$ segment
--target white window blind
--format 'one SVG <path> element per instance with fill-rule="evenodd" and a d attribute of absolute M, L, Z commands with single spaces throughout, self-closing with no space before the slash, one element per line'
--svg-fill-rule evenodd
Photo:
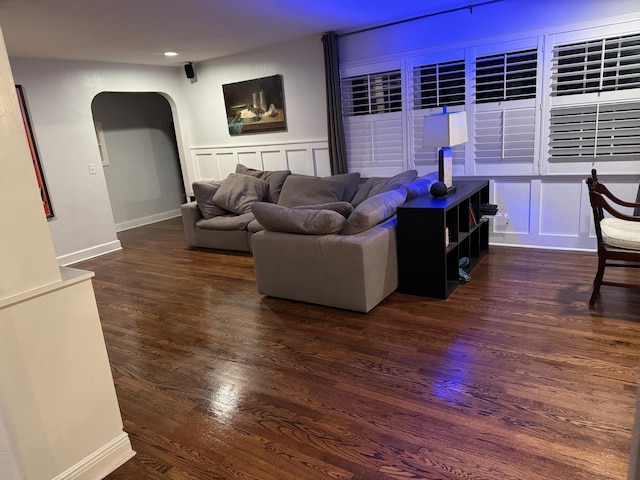
<path fill-rule="evenodd" d="M 353 76 L 341 79 L 342 113 L 344 117 L 376 114 L 401 111 L 402 107 L 401 73 L 399 69 L 390 71 Z"/>
<path fill-rule="evenodd" d="M 404 153 L 402 140 L 404 133 L 402 116 L 400 112 L 368 117 L 346 117 L 344 123 L 348 162 L 350 169 L 359 170 L 365 168 L 403 168 Z"/>
<path fill-rule="evenodd" d="M 554 46 L 553 54 L 552 89 L 552 96 L 561 96 L 630 89 L 640 87 L 640 34 L 635 34 Z"/>
<path fill-rule="evenodd" d="M 520 51 L 496 54 L 476 58 L 475 67 L 475 103 L 484 103 L 531 98 L 535 98 L 536 94 L 537 72 L 537 49 L 529 49 Z"/>
<path fill-rule="evenodd" d="M 521 173 L 533 173 L 537 170 L 536 153 L 536 141 L 537 121 L 536 98 L 538 75 L 538 52 L 536 47 L 521 50 L 477 57 L 475 63 L 475 100 L 473 120 L 473 137 L 475 172 L 486 174 L 499 174 L 507 171 Z M 511 165 L 510 169 L 505 170 L 505 164 Z"/>
<path fill-rule="evenodd" d="M 416 110 L 434 107 L 464 105 L 465 101 L 465 64 L 464 60 L 453 61 L 417 66 L 413 70 L 413 109 Z"/>
<path fill-rule="evenodd" d="M 640 154 L 640 102 L 630 102 L 589 104 L 555 108 L 551 108 L 549 157 L 551 162 L 557 161 L 614 160 L 636 160 Z"/>
<path fill-rule="evenodd" d="M 474 157 L 477 164 L 496 163 L 513 163 L 530 164 L 534 161 L 535 145 L 535 125 L 536 117 L 534 107 L 524 107 L 520 108 L 500 109 L 476 109 L 474 121 Z"/>

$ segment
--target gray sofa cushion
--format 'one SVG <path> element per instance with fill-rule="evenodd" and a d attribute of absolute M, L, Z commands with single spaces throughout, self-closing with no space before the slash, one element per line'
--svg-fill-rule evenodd
<path fill-rule="evenodd" d="M 348 201 L 342 201 L 340 202 L 336 202 L 326 203 L 311 205 L 306 205 L 294 207 L 294 209 L 304 209 L 327 210 L 331 210 L 341 214 L 346 218 L 353 212 L 354 208 Z"/>
<path fill-rule="evenodd" d="M 257 219 L 252 220 L 247 226 L 247 230 L 250 232 L 255 233 L 264 230 L 264 227 L 259 223 Z"/>
<path fill-rule="evenodd" d="M 285 181 L 278 201 L 278 205 L 289 207 L 335 202 L 341 201 L 346 187 L 346 183 L 341 181 L 335 181 L 318 177 L 298 175 L 290 175 Z"/>
<path fill-rule="evenodd" d="M 363 232 L 389 218 L 395 214 L 398 206 L 404 203 L 408 192 L 403 188 L 396 189 L 375 195 L 365 200 L 357 206 L 347 220 L 343 229 L 342 233 L 346 235 L 351 235 Z"/>
<path fill-rule="evenodd" d="M 220 186 L 222 182 L 206 181 L 197 181 L 192 183 L 192 187 L 198 208 L 205 219 L 212 218 L 216 216 L 227 214 L 227 211 L 217 206 L 213 202 L 213 197 Z"/>
<path fill-rule="evenodd" d="M 251 212 L 240 214 L 240 215 L 227 213 L 226 215 L 219 216 L 209 219 L 201 219 L 196 222 L 196 227 L 207 230 L 244 230 L 255 218 Z"/>
<path fill-rule="evenodd" d="M 340 232 L 345 224 L 345 217 L 339 213 L 331 210 L 306 209 L 290 208 L 265 202 L 257 202 L 253 204 L 252 209 L 257 221 L 263 226 L 265 230 L 303 234 L 307 234 L 320 235 Z"/>
<path fill-rule="evenodd" d="M 378 194 L 399 188 L 404 184 L 412 181 L 417 178 L 417 170 L 408 170 L 389 178 L 383 177 L 372 177 L 366 180 L 360 187 L 356 193 L 351 203 L 355 206 L 354 207 L 358 205 L 368 198 Z"/>
<path fill-rule="evenodd" d="M 236 166 L 235 173 L 253 176 L 261 179 L 267 182 L 268 186 L 268 191 L 264 198 L 267 201 L 277 203 L 285 180 L 291 174 L 291 170 L 273 171 L 264 171 L 250 168 L 238 163 Z"/>
<path fill-rule="evenodd" d="M 337 174 L 330 177 L 326 177 L 326 179 L 334 181 L 340 181 L 345 183 L 345 189 L 342 197 L 342 201 L 351 202 L 360 184 L 360 179 L 361 177 L 359 172 L 352 172 L 354 173 L 341 174 Z"/>
<path fill-rule="evenodd" d="M 230 174 L 222 183 L 216 192 L 213 198 L 213 202 L 216 206 L 237 214 L 243 214 L 251 211 L 251 204 L 256 201 L 262 201 L 267 191 L 268 186 L 267 182 L 256 177 L 240 174 Z"/>

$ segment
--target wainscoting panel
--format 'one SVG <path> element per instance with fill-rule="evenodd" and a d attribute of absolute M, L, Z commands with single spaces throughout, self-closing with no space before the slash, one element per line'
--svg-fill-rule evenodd
<path fill-rule="evenodd" d="M 531 183 L 528 179 L 518 180 L 505 180 L 501 179 L 493 181 L 490 190 L 493 196 L 493 203 L 499 205 L 499 212 L 509 213 L 510 217 L 510 222 L 506 225 L 493 225 L 492 231 L 496 234 L 503 234 L 507 233 L 528 236 L 530 232 L 530 209 Z"/>
<path fill-rule="evenodd" d="M 330 167 L 327 141 L 314 141 L 312 142 L 295 142 L 283 144 L 258 145 L 227 147 L 195 147 L 191 149 L 191 155 L 197 178 L 190 179 L 191 182 L 198 180 L 222 180 L 235 171 L 236 164 L 240 163 L 248 167 L 263 170 L 281 170 L 288 169 L 295 173 L 308 175 L 325 176 L 330 175 Z"/>
<path fill-rule="evenodd" d="M 596 246 L 592 215 L 585 180 L 588 174 L 582 176 L 549 176 L 499 178 L 491 181 L 491 189 L 492 203 L 498 204 L 501 212 L 508 212 L 510 217 L 509 225 L 492 225 L 490 236 L 490 244 L 557 249 L 582 250 L 595 250 Z M 600 181 L 606 184 L 613 193 L 622 199 L 635 200 L 640 179 L 636 176 L 612 176 L 600 175 Z M 627 213 L 633 212 L 629 207 Z"/>
<path fill-rule="evenodd" d="M 218 167 L 218 175 L 214 180 L 220 180 L 226 178 L 230 174 L 235 172 L 236 165 L 238 162 L 238 155 L 230 152 L 216 152 L 215 156 L 217 161 Z"/>
<path fill-rule="evenodd" d="M 293 148 L 286 151 L 286 156 L 287 164 L 292 173 L 307 175 L 315 175 L 316 168 L 309 151 L 305 149 L 297 149 Z"/>
<path fill-rule="evenodd" d="M 553 181 L 546 181 L 541 184 L 540 207 L 540 211 L 546 213 L 540 217 L 539 230 L 541 235 L 551 235 L 577 237 L 580 233 L 581 205 L 582 196 L 581 194 L 582 186 L 581 182 Z"/>
<path fill-rule="evenodd" d="M 268 170 L 273 171 L 282 170 L 286 169 L 286 163 L 281 150 L 271 150 L 267 151 L 261 151 L 261 162 L 254 168 L 262 170 Z"/>
<path fill-rule="evenodd" d="M 192 155 L 193 162 L 200 178 L 217 178 L 219 175 L 218 163 L 214 158 L 213 152 L 194 152 Z M 197 179 L 191 179 L 191 183 Z"/>

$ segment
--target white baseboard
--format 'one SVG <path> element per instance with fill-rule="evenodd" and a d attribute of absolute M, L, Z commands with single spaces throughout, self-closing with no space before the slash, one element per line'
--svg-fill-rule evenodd
<path fill-rule="evenodd" d="M 82 261 L 109 253 L 121 250 L 122 248 L 120 240 L 111 242 L 75 252 L 65 255 L 57 257 L 58 264 L 61 266 L 67 266 Z"/>
<path fill-rule="evenodd" d="M 83 459 L 78 463 L 57 476 L 52 480 L 98 480 L 103 478 L 114 471 L 135 455 L 135 453 L 132 449 L 127 432 L 124 432 L 110 442 Z"/>
<path fill-rule="evenodd" d="M 178 209 L 168 211 L 144 217 L 123 222 L 115 224 L 116 233 L 118 232 L 142 226 L 177 217 L 181 216 L 181 211 L 178 207 Z"/>

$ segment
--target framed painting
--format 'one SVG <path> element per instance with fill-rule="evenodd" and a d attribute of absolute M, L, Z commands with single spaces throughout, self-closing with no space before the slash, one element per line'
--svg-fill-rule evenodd
<path fill-rule="evenodd" d="M 29 116 L 24 93 L 21 85 L 16 85 L 16 90 L 18 98 L 24 127 L 32 159 L 36 177 L 42 200 L 44 211 L 48 219 L 54 216 L 53 210 L 46 184 L 42 167 L 36 146 L 35 139 Z"/>
<path fill-rule="evenodd" d="M 222 85 L 225 104 L 227 122 L 230 135 L 238 135 L 282 131 L 287 131 L 286 116 L 283 91 L 282 75 L 274 75 L 272 76 Z"/>

